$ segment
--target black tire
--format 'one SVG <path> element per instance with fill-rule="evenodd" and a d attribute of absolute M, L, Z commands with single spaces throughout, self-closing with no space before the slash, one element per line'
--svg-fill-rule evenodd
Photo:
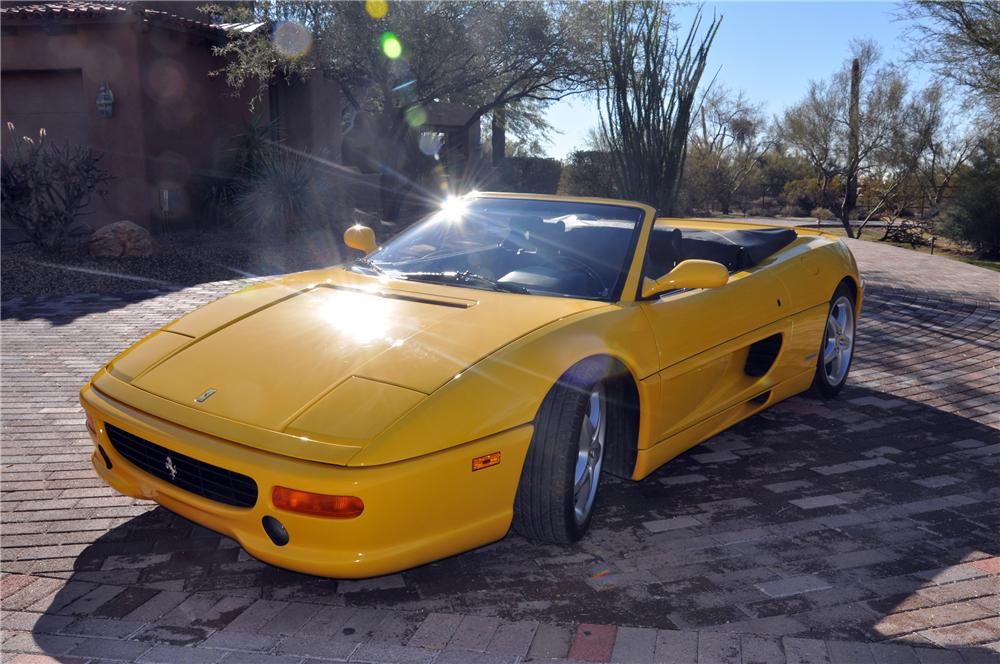
<path fill-rule="evenodd" d="M 603 388 L 608 373 L 605 362 L 595 361 L 582 363 L 563 376 L 544 399 L 535 418 L 533 435 L 523 468 L 514 504 L 513 529 L 522 536 L 539 541 L 564 544 L 579 540 L 587 531 L 595 509 L 601 475 L 599 463 L 596 477 L 596 488 L 588 511 L 582 521 L 577 517 L 574 496 L 576 470 L 583 419 L 590 411 L 591 396 L 595 389 Z M 603 423 L 607 427 L 607 406 L 603 410 Z"/>
<path fill-rule="evenodd" d="M 812 387 L 814 394 L 825 399 L 833 398 L 839 393 L 846 383 L 854 355 L 856 336 L 856 301 L 853 291 L 846 283 L 842 283 L 835 292 L 829 303 L 827 320 L 825 322 L 817 356 L 816 370 Z M 827 350 L 831 335 L 835 332 L 830 328 L 835 309 L 844 311 L 849 320 L 850 333 L 849 348 L 844 349 L 846 366 L 837 365 L 837 370 L 833 371 L 833 361 L 828 361 Z M 843 334 L 837 336 L 838 341 L 834 345 L 843 342 Z"/>

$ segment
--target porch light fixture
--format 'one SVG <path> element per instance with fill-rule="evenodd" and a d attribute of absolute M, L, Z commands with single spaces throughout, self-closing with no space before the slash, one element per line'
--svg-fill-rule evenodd
<path fill-rule="evenodd" d="M 113 116 L 114 102 L 114 95 L 106 80 L 100 87 L 96 99 L 96 104 L 98 115 L 103 118 L 110 118 Z"/>

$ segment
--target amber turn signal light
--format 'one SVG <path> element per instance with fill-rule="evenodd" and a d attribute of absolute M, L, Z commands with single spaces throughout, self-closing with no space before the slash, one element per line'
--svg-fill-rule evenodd
<path fill-rule="evenodd" d="M 335 518 L 355 518 L 363 512 L 364 508 L 363 501 L 357 497 L 319 494 L 277 486 L 272 490 L 272 501 L 275 507 L 279 509 L 316 516 Z"/>
<path fill-rule="evenodd" d="M 95 436 L 97 435 L 97 430 L 94 422 L 90 414 L 88 412 L 86 415 L 86 426 L 88 431 Z"/>
<path fill-rule="evenodd" d="M 500 464 L 501 455 L 500 452 L 495 452 L 483 456 L 477 457 L 472 460 L 472 470 L 475 471 L 481 470 L 493 466 Z"/>

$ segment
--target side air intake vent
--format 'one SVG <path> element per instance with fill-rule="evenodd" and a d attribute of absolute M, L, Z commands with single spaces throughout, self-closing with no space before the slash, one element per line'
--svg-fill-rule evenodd
<path fill-rule="evenodd" d="M 780 351 L 782 343 L 782 334 L 776 334 L 760 340 L 750 346 L 748 355 L 744 370 L 747 375 L 753 377 L 759 377 L 765 375 L 772 367 Z"/>

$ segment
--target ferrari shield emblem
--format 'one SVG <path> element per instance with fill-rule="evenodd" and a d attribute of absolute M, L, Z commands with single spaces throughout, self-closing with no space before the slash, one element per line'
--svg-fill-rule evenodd
<path fill-rule="evenodd" d="M 208 388 L 210 389 L 205 390 L 202 394 L 195 399 L 196 402 L 201 403 L 205 402 L 209 398 L 216 393 L 216 389 L 212 388 Z"/>

